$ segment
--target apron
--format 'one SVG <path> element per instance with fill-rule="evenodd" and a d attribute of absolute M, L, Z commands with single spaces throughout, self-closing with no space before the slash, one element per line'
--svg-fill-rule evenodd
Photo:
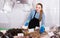
<path fill-rule="evenodd" d="M 30 20 L 28 27 L 29 29 L 34 28 L 37 26 L 38 28 L 39 26 L 39 19 L 35 18 L 35 16 L 37 12 L 36 10 L 33 18 L 33 19 Z"/>

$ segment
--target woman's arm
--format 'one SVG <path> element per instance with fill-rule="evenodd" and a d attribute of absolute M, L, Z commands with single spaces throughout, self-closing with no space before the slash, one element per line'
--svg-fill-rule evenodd
<path fill-rule="evenodd" d="M 42 16 L 41 25 L 44 25 L 45 23 L 45 14 L 43 12 Z"/>
<path fill-rule="evenodd" d="M 32 11 L 31 11 L 24 25 L 27 26 L 28 26 L 30 19 L 31 21 L 32 15 Z"/>

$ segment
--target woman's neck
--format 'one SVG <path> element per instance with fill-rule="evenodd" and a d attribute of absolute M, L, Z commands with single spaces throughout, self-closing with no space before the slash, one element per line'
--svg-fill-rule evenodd
<path fill-rule="evenodd" d="M 37 13 L 40 13 L 40 11 L 37 11 Z"/>

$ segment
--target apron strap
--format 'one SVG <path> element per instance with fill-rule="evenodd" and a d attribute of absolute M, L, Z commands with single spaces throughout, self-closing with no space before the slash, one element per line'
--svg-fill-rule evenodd
<path fill-rule="evenodd" d="M 35 9 L 34 19 L 35 17 L 35 16 L 37 12 Z"/>

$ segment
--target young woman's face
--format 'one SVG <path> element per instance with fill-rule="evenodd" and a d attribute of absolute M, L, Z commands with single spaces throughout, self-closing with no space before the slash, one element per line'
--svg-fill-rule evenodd
<path fill-rule="evenodd" d="M 37 12 L 40 12 L 41 8 L 42 10 L 41 5 L 36 5 L 36 8 Z"/>

